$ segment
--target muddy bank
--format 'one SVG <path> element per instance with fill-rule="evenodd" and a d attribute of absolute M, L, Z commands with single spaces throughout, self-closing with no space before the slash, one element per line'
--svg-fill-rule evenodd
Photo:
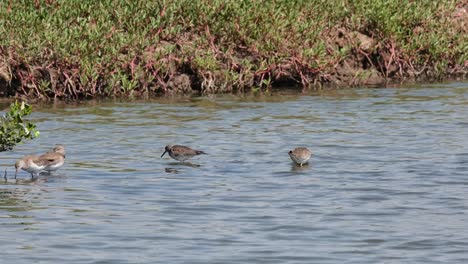
<path fill-rule="evenodd" d="M 209 9 L 205 10 L 186 11 L 185 6 L 157 6 L 141 21 L 136 21 L 131 11 L 126 19 L 113 18 L 117 13 L 107 19 L 115 21 L 106 28 L 107 20 L 100 21 L 101 13 L 93 14 L 92 4 L 77 7 L 51 0 L 31 6 L 28 14 L 34 18 L 38 16 L 45 17 L 62 12 L 67 8 L 84 8 L 77 15 L 69 20 L 71 38 L 63 37 L 64 32 L 49 33 L 46 26 L 42 35 L 17 40 L 13 29 L 4 29 L 4 33 L 12 37 L 11 41 L 4 41 L 0 47 L 0 96 L 8 96 L 47 99 L 82 99 L 98 97 L 153 96 L 194 93 L 204 94 L 255 91 L 278 86 L 295 86 L 299 88 L 315 89 L 327 86 L 381 85 L 390 82 L 440 80 L 446 78 L 465 78 L 468 71 L 468 60 L 466 47 L 468 22 L 467 4 L 462 1 L 454 5 L 426 6 L 411 6 L 422 10 L 397 17 L 398 23 L 392 25 L 392 17 L 374 17 L 360 10 L 367 10 L 368 6 L 348 5 L 350 11 L 334 18 L 330 18 L 333 9 L 323 7 L 322 13 L 309 12 L 311 6 L 281 5 L 263 7 L 263 13 L 245 15 L 250 17 L 243 22 L 236 18 L 236 13 L 247 12 L 251 7 L 224 4 L 221 0 L 214 4 L 202 1 Z M 15 25 L 15 12 L 22 12 L 10 6 L 10 11 L 5 14 L 11 27 Z M 375 6 L 376 13 L 387 9 L 389 14 L 400 6 Z M 278 9 L 285 11 L 272 18 L 268 12 Z M 159 22 L 150 27 L 146 24 L 154 18 L 160 18 Z M 120 39 L 124 37 L 138 39 L 131 43 Z M 135 12 L 141 12 L 141 8 L 135 3 Z M 134 23 L 135 29 L 129 29 L 128 22 Z M 164 21 L 169 15 L 178 19 Z M 177 27 L 177 33 L 166 32 Z M 219 16 L 226 10 L 224 21 Z M 423 17 L 417 12 L 428 13 Z M 188 23 L 190 16 L 194 17 L 192 22 Z M 357 16 L 360 20 L 352 21 Z"/>

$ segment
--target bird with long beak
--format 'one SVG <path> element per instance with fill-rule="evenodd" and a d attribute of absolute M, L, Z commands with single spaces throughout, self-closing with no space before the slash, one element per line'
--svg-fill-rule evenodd
<path fill-rule="evenodd" d="M 17 177 L 17 175 L 20 170 L 22 170 L 26 171 L 31 174 L 31 178 L 34 178 L 34 176 L 38 176 L 39 172 L 43 171 L 47 166 L 51 164 L 52 160 L 42 159 L 40 156 L 28 155 L 19 160 L 15 163 L 15 180 Z"/>
<path fill-rule="evenodd" d="M 161 158 L 167 153 L 168 153 L 170 157 L 176 160 L 184 162 L 185 161 L 197 155 L 203 154 L 207 154 L 204 152 L 199 150 L 195 150 L 191 148 L 185 146 L 179 145 L 167 145 L 164 152 L 161 156 Z"/>

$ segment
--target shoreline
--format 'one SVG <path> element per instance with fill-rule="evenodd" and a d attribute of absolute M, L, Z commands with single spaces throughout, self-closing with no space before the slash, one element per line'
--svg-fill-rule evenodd
<path fill-rule="evenodd" d="M 221 93 L 237 93 L 263 91 L 282 86 L 292 86 L 301 89 L 318 89 L 329 87 L 377 86 L 396 83 L 420 83 L 453 79 L 466 80 L 468 71 L 468 54 L 466 47 L 468 32 L 468 7 L 462 0 L 448 3 L 409 3 L 399 4 L 376 1 L 372 3 L 345 3 L 335 0 L 336 6 L 324 4 L 319 1 L 310 1 L 303 3 L 226 3 L 222 1 L 201 1 L 197 4 L 181 1 L 165 4 L 146 4 L 138 1 L 118 5 L 85 3 L 74 0 L 64 2 L 49 0 L 42 2 L 0 4 L 0 17 L 4 18 L 2 34 L 8 37 L 0 42 L 0 97 L 10 97 L 49 100 L 53 99 L 74 100 L 110 97 L 147 97 L 197 93 L 203 95 Z"/>

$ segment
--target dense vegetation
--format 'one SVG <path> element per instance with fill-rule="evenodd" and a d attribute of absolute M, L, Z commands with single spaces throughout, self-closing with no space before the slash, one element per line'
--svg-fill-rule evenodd
<path fill-rule="evenodd" d="M 5 95 L 51 98 L 85 98 L 99 96 L 187 93 L 193 90 L 209 93 L 239 91 L 268 88 L 272 85 L 291 84 L 307 87 L 324 84 L 352 85 L 383 82 L 390 79 L 417 78 L 442 78 L 449 75 L 466 73 L 468 58 L 466 1 L 403 0 L 399 1 L 377 0 L 306 0 L 302 1 L 272 0 L 268 1 L 178 0 L 173 1 L 117 0 L 85 1 L 79 0 L 5 0 L 0 3 L 0 91 Z"/>
<path fill-rule="evenodd" d="M 16 102 L 12 103 L 8 112 L 0 118 L 1 123 L 0 130 L 0 151 L 10 150 L 17 144 L 21 143 L 25 139 L 32 139 L 39 136 L 39 131 L 37 131 L 35 125 L 24 120 L 23 121 L 23 117 L 31 114 L 32 110 L 31 106 L 23 102 L 21 103 Z"/>

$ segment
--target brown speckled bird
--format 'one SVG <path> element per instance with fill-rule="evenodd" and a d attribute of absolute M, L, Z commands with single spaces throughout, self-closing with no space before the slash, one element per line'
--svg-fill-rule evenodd
<path fill-rule="evenodd" d="M 293 150 L 288 152 L 288 153 L 290 157 L 297 165 L 302 166 L 307 163 L 310 158 L 312 153 L 311 152 L 310 150 L 304 147 L 298 147 Z"/>
<path fill-rule="evenodd" d="M 52 150 L 43 155 L 40 157 L 45 158 L 54 160 L 54 162 L 51 162 L 44 170 L 49 172 L 58 170 L 58 169 L 64 165 L 65 159 L 65 149 L 64 145 L 58 144 L 52 149 Z"/>
<path fill-rule="evenodd" d="M 184 162 L 185 161 L 197 155 L 203 154 L 207 154 L 204 152 L 199 150 L 195 150 L 185 146 L 179 145 L 166 145 L 164 153 L 160 156 L 162 157 L 167 153 L 168 153 L 170 157 L 176 160 Z"/>
<path fill-rule="evenodd" d="M 60 168 L 64 164 L 65 158 L 65 150 L 63 145 L 56 145 L 53 150 L 44 154 L 39 156 L 37 155 L 28 155 L 19 160 L 15 164 L 15 180 L 20 169 L 26 171 L 31 174 L 31 178 L 38 175 L 42 171 L 54 171 Z"/>

